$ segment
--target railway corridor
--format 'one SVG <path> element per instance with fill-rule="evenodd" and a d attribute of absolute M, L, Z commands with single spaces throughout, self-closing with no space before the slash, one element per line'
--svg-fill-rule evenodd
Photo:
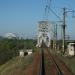
<path fill-rule="evenodd" d="M 59 61 L 61 60 L 56 58 L 58 57 L 56 57 L 52 54 L 51 54 L 49 50 L 44 48 L 42 48 L 37 52 L 35 53 L 33 61 L 25 71 L 24 74 L 27 75 L 73 75 L 71 71 L 70 73 L 70 71 L 64 63 L 65 62 Z"/>
<path fill-rule="evenodd" d="M 54 56 L 56 55 L 51 54 L 49 50 L 48 49 L 44 49 L 44 53 L 45 61 L 44 59 L 45 65 L 45 75 L 73 75 L 73 74 L 69 69 L 68 67 L 67 69 L 67 67 L 64 62 L 63 62 L 59 59 L 56 57 Z"/>
<path fill-rule="evenodd" d="M 55 65 L 49 56 L 48 52 L 44 50 L 44 55 L 45 59 L 44 63 L 45 61 L 45 74 L 48 75 L 60 75 Z"/>

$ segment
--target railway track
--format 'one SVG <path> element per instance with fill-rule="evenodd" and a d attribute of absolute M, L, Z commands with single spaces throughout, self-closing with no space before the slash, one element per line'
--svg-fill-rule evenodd
<path fill-rule="evenodd" d="M 47 57 L 49 62 L 50 60 L 50 63 L 52 63 L 54 70 L 55 68 L 55 73 L 51 73 L 54 75 L 64 75 L 59 67 L 57 63 L 50 53 L 48 49 L 47 52 L 48 56 Z"/>
<path fill-rule="evenodd" d="M 55 61 L 52 56 L 49 55 L 48 51 L 43 51 L 46 49 L 42 49 L 41 51 L 41 55 L 40 66 L 41 64 L 40 69 L 40 75 L 48 75 L 49 74 L 54 75 L 58 74 L 59 75 L 63 75 L 61 71 Z M 55 73 L 49 72 L 46 70 L 52 70 L 50 71 L 54 70 L 50 68 L 45 68 L 48 67 L 48 64 L 51 64 L 54 69 L 55 71 L 56 69 Z M 45 61 L 48 61 L 48 63 L 45 63 Z M 50 65 L 49 67 L 51 67 Z"/>
<path fill-rule="evenodd" d="M 65 66 L 65 68 L 61 68 L 66 65 L 61 66 L 63 65 L 59 65 L 60 63 L 61 62 L 57 62 L 55 61 L 57 60 L 59 59 L 54 58 L 48 49 L 44 49 L 44 47 L 41 51 L 41 55 L 40 64 L 40 70 L 39 68 L 40 72 L 39 70 L 40 74 L 41 75 L 74 75 L 70 72 L 69 71 Z M 62 61 L 62 63 L 63 63 L 63 62 Z M 55 60 L 55 59 L 56 59 L 56 60 Z"/>
<path fill-rule="evenodd" d="M 45 75 L 45 67 L 44 64 L 45 66 L 44 61 L 44 54 L 43 50 L 41 50 L 41 54 L 40 63 L 39 75 Z"/>
<path fill-rule="evenodd" d="M 52 54 L 50 52 L 47 48 L 40 48 L 39 47 L 38 52 L 35 53 L 33 61 L 27 70 L 24 74 L 27 75 L 73 75 L 65 65 L 66 64 L 62 64 L 64 63 L 62 62 L 58 59 L 56 58 L 58 57 L 56 57 Z"/>

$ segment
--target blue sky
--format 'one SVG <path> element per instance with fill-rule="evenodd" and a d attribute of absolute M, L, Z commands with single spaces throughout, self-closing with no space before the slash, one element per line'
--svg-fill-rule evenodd
<path fill-rule="evenodd" d="M 45 5 L 47 4 L 47 0 L 0 0 L 0 35 L 5 35 L 5 34 L 10 32 L 15 33 L 21 36 L 26 37 L 36 37 L 37 33 L 37 22 L 43 19 Z M 51 6 L 52 8 L 58 15 L 62 16 L 62 8 L 64 7 L 72 9 L 75 9 L 75 0 L 52 0 Z M 67 30 L 71 37 L 72 38 L 74 39 L 75 37 L 74 33 L 75 31 L 74 27 L 75 29 L 74 23 L 75 25 L 75 19 L 72 19 L 71 17 L 71 13 L 68 13 L 67 21 L 67 22 L 69 25 L 67 26 Z M 52 21 L 58 20 L 57 16 L 56 18 L 50 11 L 49 16 L 49 20 Z M 68 19 L 69 17 L 70 19 L 69 21 Z M 58 33 L 60 30 L 59 28 Z M 72 22 L 69 22 L 70 21 Z"/>

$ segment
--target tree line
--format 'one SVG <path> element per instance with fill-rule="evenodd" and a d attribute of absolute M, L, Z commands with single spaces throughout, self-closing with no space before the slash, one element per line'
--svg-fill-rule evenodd
<path fill-rule="evenodd" d="M 1 38 L 0 41 L 0 65 L 4 64 L 5 63 L 9 60 L 13 58 L 14 57 L 18 56 L 19 54 L 19 50 L 22 49 L 33 48 L 34 50 L 35 44 L 36 41 L 31 39 L 13 39 Z"/>

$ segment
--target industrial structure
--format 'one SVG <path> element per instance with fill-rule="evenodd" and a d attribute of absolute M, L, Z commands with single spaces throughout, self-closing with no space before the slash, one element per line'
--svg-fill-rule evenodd
<path fill-rule="evenodd" d="M 48 21 L 40 21 L 38 22 L 39 24 L 38 30 L 37 43 L 36 47 L 42 47 L 40 46 L 44 43 L 48 48 L 50 45 L 50 41 L 51 39 L 49 31 L 49 25 Z"/>
<path fill-rule="evenodd" d="M 4 35 L 5 38 L 12 39 L 17 38 L 17 35 L 14 33 L 8 33 Z"/>

